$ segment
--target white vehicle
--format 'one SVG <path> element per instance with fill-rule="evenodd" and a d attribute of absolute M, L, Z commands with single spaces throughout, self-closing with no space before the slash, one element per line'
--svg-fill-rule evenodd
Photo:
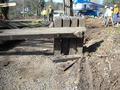
<path fill-rule="evenodd" d="M 53 17 L 63 16 L 61 15 L 63 15 L 63 11 L 56 10 L 55 12 L 54 10 Z"/>

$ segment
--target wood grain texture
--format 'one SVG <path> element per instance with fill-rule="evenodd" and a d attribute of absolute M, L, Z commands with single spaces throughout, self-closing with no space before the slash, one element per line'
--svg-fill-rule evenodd
<path fill-rule="evenodd" d="M 16 3 L 12 2 L 14 3 L 0 3 L 0 7 L 9 7 L 16 6 Z"/>
<path fill-rule="evenodd" d="M 85 32 L 86 28 L 85 30 L 85 27 L 63 27 L 65 28 L 61 27 L 63 28 L 31 28 L 27 29 L 29 28 L 23 29 L 15 29 L 5 30 L 1 30 L 0 36 L 0 40 L 11 40 L 18 39 L 31 38 L 35 38 L 48 37 L 52 37 L 57 36 L 55 37 L 62 35 L 66 35 L 64 36 L 69 35 L 73 36 L 71 37 L 76 36 L 73 34 L 77 31 L 81 32 L 79 33 Z"/>

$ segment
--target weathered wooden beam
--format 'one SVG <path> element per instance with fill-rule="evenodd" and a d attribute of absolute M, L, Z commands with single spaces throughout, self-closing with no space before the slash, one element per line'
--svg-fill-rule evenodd
<path fill-rule="evenodd" d="M 63 21 L 63 27 L 70 27 L 70 18 L 68 17 L 62 17 Z"/>
<path fill-rule="evenodd" d="M 19 28 L 15 25 L 17 23 L 9 23 L 5 21 L 0 21 L 0 27 L 2 28 L 6 28 L 15 29 Z"/>
<path fill-rule="evenodd" d="M 78 59 L 84 57 L 81 55 L 65 55 L 63 56 L 58 56 L 53 58 L 52 61 L 56 63 L 70 61 L 68 60 L 73 60 Z"/>
<path fill-rule="evenodd" d="M 16 3 L 12 2 L 14 3 L 0 3 L 0 7 L 9 7 L 16 6 Z"/>
<path fill-rule="evenodd" d="M 60 55 L 61 53 L 61 40 L 60 35 L 58 38 L 54 38 L 54 55 Z M 62 22 L 63 24 L 63 21 L 61 17 L 58 17 L 54 18 L 53 26 L 56 27 L 62 27 L 63 26 Z"/>
<path fill-rule="evenodd" d="M 54 20 L 54 27 L 63 27 L 63 22 L 62 17 L 55 17 Z"/>
<path fill-rule="evenodd" d="M 87 42 L 84 46 L 89 47 L 94 44 L 98 42 L 103 41 L 103 39 L 97 39 L 95 40 L 91 40 Z"/>
<path fill-rule="evenodd" d="M 55 37 L 53 38 L 57 37 L 61 37 L 60 36 L 64 37 L 68 37 L 69 38 L 68 36 L 74 37 L 72 36 L 76 37 L 78 37 L 74 35 L 74 32 L 79 31 L 80 33 L 85 32 L 86 28 L 85 30 L 85 27 L 73 27 L 75 28 L 71 27 L 63 27 L 65 28 L 61 27 L 63 28 L 32 28 L 26 29 L 28 28 L 24 29 L 14 29 L 10 30 L 12 29 L 8 30 L 2 30 L 0 34 L 0 40 L 15 40 L 19 39 L 32 38 L 30 39 L 34 38 L 49 37 Z"/>
<path fill-rule="evenodd" d="M 62 47 L 61 51 L 63 55 L 68 55 L 69 53 L 69 42 L 70 38 L 62 38 L 61 45 L 61 49 Z"/>
<path fill-rule="evenodd" d="M 71 27 L 79 27 L 79 21 L 78 17 L 70 17 L 71 21 Z"/>
<path fill-rule="evenodd" d="M 5 22 L 14 23 L 28 23 L 37 22 L 41 22 L 43 20 L 39 19 L 21 19 L 19 20 L 5 20 Z"/>
<path fill-rule="evenodd" d="M 60 55 L 61 53 L 61 38 L 54 38 L 54 55 Z"/>
<path fill-rule="evenodd" d="M 77 54 L 79 55 L 83 54 L 83 47 L 84 39 L 84 35 L 83 38 L 78 38 L 76 39 L 77 43 Z"/>

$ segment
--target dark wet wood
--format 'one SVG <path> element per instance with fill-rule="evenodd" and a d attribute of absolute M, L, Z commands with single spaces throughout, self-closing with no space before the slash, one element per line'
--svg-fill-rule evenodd
<path fill-rule="evenodd" d="M 60 55 L 61 53 L 61 38 L 54 38 L 54 55 Z"/>

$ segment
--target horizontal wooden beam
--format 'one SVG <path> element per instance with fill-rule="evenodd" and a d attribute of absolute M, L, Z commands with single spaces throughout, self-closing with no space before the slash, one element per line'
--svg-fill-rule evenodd
<path fill-rule="evenodd" d="M 26 23 L 37 22 L 41 22 L 43 20 L 39 19 L 21 19 L 19 20 L 5 20 L 5 22 L 14 23 Z"/>
<path fill-rule="evenodd" d="M 80 55 L 65 55 L 63 56 L 58 56 L 53 58 L 52 61 L 56 63 L 69 61 L 82 58 L 84 56 Z"/>
<path fill-rule="evenodd" d="M 65 37 L 79 37 L 77 38 L 83 37 L 83 33 L 87 30 L 86 29 L 85 27 L 63 27 L 59 28 L 33 28 L 19 29 L 2 30 L 0 30 L 0 40 L 12 40 L 27 39 L 39 38 L 46 37 L 62 37 L 60 38 Z"/>
<path fill-rule="evenodd" d="M 14 3 L 0 3 L 0 7 L 9 7 L 16 6 L 16 3 L 12 2 Z"/>

